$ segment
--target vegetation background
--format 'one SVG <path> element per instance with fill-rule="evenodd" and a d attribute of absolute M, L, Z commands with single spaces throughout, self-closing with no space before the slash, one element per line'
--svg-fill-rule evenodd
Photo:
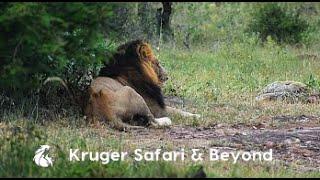
<path fill-rule="evenodd" d="M 152 45 L 156 54 L 169 73 L 170 78 L 164 88 L 165 95 L 189 100 L 193 102 L 193 106 L 181 108 L 188 108 L 203 115 L 202 120 L 186 119 L 176 116 L 173 123 L 189 126 L 209 126 L 215 123 L 226 123 L 230 124 L 262 122 L 264 118 L 282 114 L 292 115 L 309 114 L 320 117 L 319 105 L 289 105 L 285 106 L 281 103 L 261 108 L 254 101 L 256 94 L 269 83 L 280 80 L 293 80 L 303 82 L 317 91 L 320 87 L 320 58 L 319 54 L 320 44 L 320 3 L 264 3 L 190 2 L 180 3 L 172 2 L 101 3 L 18 3 L 2 2 L 0 8 L 0 177 L 8 177 L 81 177 L 85 176 L 92 177 L 192 177 L 200 165 L 193 163 L 179 164 L 147 162 L 136 163 L 126 162 L 113 162 L 107 166 L 92 162 L 67 163 L 67 150 L 71 147 L 94 150 L 133 148 L 122 142 L 130 135 L 113 136 L 105 135 L 106 127 L 95 128 L 86 126 L 82 112 L 86 91 L 91 79 L 97 76 L 100 68 L 117 46 L 131 40 L 140 38 L 148 40 Z M 217 177 L 271 177 L 296 177 L 303 176 L 319 177 L 319 172 L 305 173 L 297 172 L 285 166 L 274 168 L 268 164 L 240 166 L 226 163 L 204 164 L 208 176 Z M 42 144 L 50 144 L 54 146 L 54 151 L 58 158 L 53 167 L 45 170 L 38 167 L 32 162 L 35 149 Z M 48 77 L 61 77 L 69 87 L 70 95 L 60 83 L 53 82 L 44 83 Z"/>

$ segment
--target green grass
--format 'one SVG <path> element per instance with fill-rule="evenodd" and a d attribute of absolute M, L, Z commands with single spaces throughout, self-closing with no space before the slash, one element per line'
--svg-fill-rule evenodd
<path fill-rule="evenodd" d="M 298 54 L 295 50 L 288 47 L 281 47 L 271 42 L 264 46 L 260 46 L 256 43 L 251 44 L 247 43 L 237 43 L 231 46 L 222 45 L 221 49 L 214 51 L 208 48 L 196 49 L 190 51 L 172 50 L 168 50 L 161 52 L 161 59 L 168 70 L 171 80 L 166 84 L 165 91 L 168 95 L 173 88 L 178 95 L 199 100 L 223 102 L 232 100 L 242 96 L 245 98 L 250 99 L 252 95 L 260 90 L 267 84 L 275 81 L 284 80 L 292 80 L 306 82 L 311 74 L 315 75 L 316 77 L 320 76 L 319 68 L 320 64 L 314 61 L 301 60 L 296 57 Z"/>
<path fill-rule="evenodd" d="M 320 63 L 316 60 L 300 59 L 296 56 L 306 53 L 316 54 L 319 52 L 308 49 L 299 49 L 288 46 L 280 46 L 270 40 L 263 46 L 253 39 L 247 42 L 237 43 L 230 46 L 222 43 L 221 47 L 216 50 L 208 48 L 194 49 L 190 51 L 177 49 L 163 50 L 160 55 L 160 58 L 169 73 L 170 79 L 164 87 L 165 94 L 170 95 L 174 95 L 193 100 L 197 108 L 193 110 L 204 115 L 203 123 L 220 122 L 238 123 L 239 122 L 254 122 L 261 116 L 273 116 L 277 114 L 307 114 L 320 115 L 318 111 L 319 105 L 300 105 L 294 104 L 283 106 L 283 103 L 276 103 L 271 106 L 264 106 L 257 103 L 255 98 L 259 92 L 267 85 L 275 81 L 292 80 L 307 83 L 311 75 L 317 79 L 320 79 Z"/>
<path fill-rule="evenodd" d="M 42 126 L 32 122 L 24 120 L 11 122 L 11 124 L 1 123 L 0 150 L 1 155 L 0 160 L 0 177 L 191 177 L 196 173 L 200 166 L 204 166 L 204 170 L 209 177 L 319 177 L 320 173 L 315 172 L 309 173 L 299 173 L 295 171 L 290 167 L 281 166 L 281 163 L 256 163 L 234 164 L 227 162 L 210 162 L 206 161 L 199 163 L 185 161 L 173 163 L 161 161 L 157 162 L 152 161 L 150 162 L 137 162 L 132 159 L 125 161 L 117 161 L 111 162 L 105 165 L 100 162 L 92 162 L 88 161 L 78 162 L 70 162 L 68 159 L 68 153 L 70 148 L 79 148 L 83 151 L 106 151 L 110 150 L 115 151 L 126 151 L 131 152 L 135 147 L 129 147 L 122 141 L 126 138 L 115 137 L 105 132 L 106 128 L 102 127 L 98 129 L 79 126 L 78 128 L 68 127 L 58 122 L 52 122 Z M 32 161 L 35 150 L 42 144 L 51 144 L 50 157 L 54 158 L 54 166 L 47 168 L 40 168 Z"/>

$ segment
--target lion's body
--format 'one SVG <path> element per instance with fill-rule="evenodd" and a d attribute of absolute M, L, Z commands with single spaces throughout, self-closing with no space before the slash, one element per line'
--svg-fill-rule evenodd
<path fill-rule="evenodd" d="M 90 121 L 97 119 L 108 121 L 114 128 L 121 129 L 133 127 L 132 124 L 142 126 L 153 125 L 157 124 L 156 118 L 161 118 L 166 116 L 166 113 L 164 101 L 161 90 L 162 78 L 166 74 L 153 54 L 150 45 L 140 40 L 131 42 L 119 47 L 110 62 L 101 69 L 99 77 L 93 80 L 90 86 L 89 93 L 90 96 L 88 105 L 86 109 L 86 113 Z"/>
<path fill-rule="evenodd" d="M 138 94 L 135 90 L 128 86 L 124 86 L 116 80 L 106 77 L 97 77 L 92 83 L 89 91 L 90 95 L 90 99 L 86 111 L 91 120 L 95 120 L 96 117 L 99 120 L 105 120 L 115 128 L 118 129 L 128 128 L 129 126 L 123 123 L 135 123 L 135 125 L 146 126 L 154 118 L 143 98 Z M 135 121 L 136 118 L 140 118 L 140 121 Z"/>
<path fill-rule="evenodd" d="M 88 105 L 86 109 L 86 113 L 90 121 L 97 119 L 109 122 L 114 128 L 121 129 L 129 129 L 133 127 L 152 125 L 171 125 L 171 120 L 165 116 L 167 116 L 166 108 L 161 89 L 162 84 L 167 80 L 167 76 L 165 72 L 154 55 L 149 44 L 140 40 L 130 42 L 119 47 L 110 62 L 103 67 L 100 71 L 99 77 L 93 80 L 90 86 L 89 93 L 90 96 Z M 172 108 L 169 109 L 172 113 Z"/>

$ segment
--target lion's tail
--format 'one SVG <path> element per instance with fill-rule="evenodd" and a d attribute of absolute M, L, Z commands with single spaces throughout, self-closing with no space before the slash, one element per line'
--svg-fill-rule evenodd
<path fill-rule="evenodd" d="M 53 77 L 48 77 L 43 83 L 42 85 L 44 85 L 50 82 L 58 82 L 66 89 L 68 94 L 71 99 L 73 104 L 78 105 L 81 107 L 83 113 L 86 105 L 86 100 L 87 94 L 82 96 L 78 98 L 77 97 L 74 90 L 68 86 L 66 82 L 61 78 L 56 76 L 51 76 Z"/>
<path fill-rule="evenodd" d="M 73 92 L 72 94 L 69 88 L 63 79 L 59 77 L 55 76 L 52 77 L 49 77 L 44 81 L 43 85 L 45 85 L 49 82 L 53 82 L 56 81 L 60 83 L 65 87 L 68 92 L 68 94 L 72 96 L 73 98 Z"/>

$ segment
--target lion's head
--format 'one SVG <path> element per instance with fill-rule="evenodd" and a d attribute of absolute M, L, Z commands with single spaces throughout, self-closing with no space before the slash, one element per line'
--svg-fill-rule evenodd
<path fill-rule="evenodd" d="M 161 65 L 155 55 L 154 55 L 150 45 L 147 43 L 143 43 L 137 46 L 137 53 L 140 57 L 139 58 L 144 69 L 145 74 L 148 75 L 152 76 L 154 78 L 154 82 L 159 84 L 162 85 L 168 78 L 167 74 L 165 70 Z M 155 73 L 155 75 L 152 74 Z M 157 78 L 154 77 L 156 76 Z"/>
<path fill-rule="evenodd" d="M 161 85 L 165 82 L 168 78 L 167 74 L 164 68 L 163 68 L 154 54 L 151 47 L 149 43 L 143 40 L 136 40 L 127 43 L 118 47 L 114 57 L 113 64 L 120 68 L 121 65 L 122 69 L 123 69 L 131 67 L 135 67 L 140 68 L 141 72 L 142 73 L 152 81 L 153 83 Z"/>
<path fill-rule="evenodd" d="M 151 47 L 149 43 L 143 40 L 135 40 L 122 45 L 117 48 L 117 50 L 110 61 L 100 70 L 100 76 L 104 76 L 111 77 L 117 79 L 122 83 L 126 85 L 130 84 L 134 89 L 142 95 L 146 95 L 157 101 L 161 107 L 164 107 L 163 96 L 160 88 L 163 84 L 168 78 L 167 74 L 164 68 L 160 65 L 159 61 L 154 54 Z"/>

